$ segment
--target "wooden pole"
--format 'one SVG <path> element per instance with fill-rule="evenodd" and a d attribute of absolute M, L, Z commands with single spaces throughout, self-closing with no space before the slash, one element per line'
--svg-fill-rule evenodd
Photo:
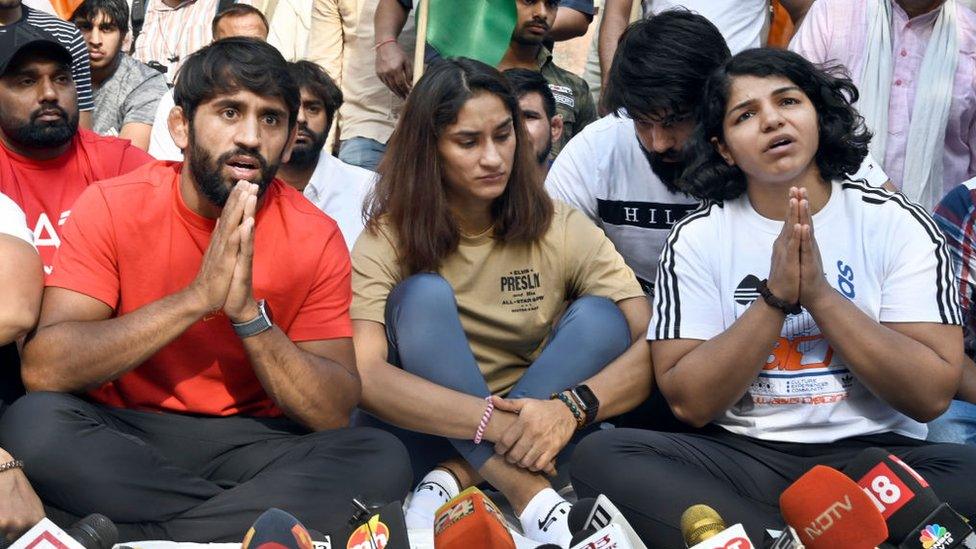
<path fill-rule="evenodd" d="M 421 77 L 424 71 L 424 65 L 427 36 L 427 31 L 429 16 L 429 0 L 418 0 L 417 8 L 419 12 L 416 34 L 417 38 L 414 56 L 413 73 L 414 74 L 413 83 L 416 84 Z"/>

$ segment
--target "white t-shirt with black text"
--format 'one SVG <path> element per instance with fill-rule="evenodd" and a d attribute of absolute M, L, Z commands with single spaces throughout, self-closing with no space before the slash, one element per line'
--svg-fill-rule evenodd
<path fill-rule="evenodd" d="M 633 119 L 610 115 L 590 124 L 574 137 L 558 155 L 547 176 L 546 187 L 551 196 L 580 210 L 602 229 L 637 276 L 646 293 L 651 294 L 660 252 L 672 225 L 698 206 L 699 201 L 685 194 L 671 192 L 654 172 L 639 143 Z"/>
<path fill-rule="evenodd" d="M 927 322 L 958 325 L 961 320 L 951 262 L 941 233 L 924 209 L 899 195 L 855 181 L 834 182 L 828 204 L 812 217 L 827 282 L 869 316 L 879 322 Z M 805 311 L 785 319 L 781 335 L 762 371 L 747 390 L 745 396 L 714 423 L 734 433 L 767 440 L 808 443 L 828 443 L 842 438 L 892 432 L 924 440 L 928 427 L 900 413 L 871 393 L 857 378 L 823 336 L 811 315 Z M 784 223 L 759 216 L 745 195 L 734 200 L 706 204 L 674 226 L 662 254 L 648 340 L 682 339 L 708 340 L 727 330 L 758 297 L 757 284 L 769 274 L 772 247 Z"/>

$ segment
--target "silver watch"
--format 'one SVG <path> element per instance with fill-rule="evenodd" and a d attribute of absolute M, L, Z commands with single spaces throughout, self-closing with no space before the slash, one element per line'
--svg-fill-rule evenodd
<path fill-rule="evenodd" d="M 259 312 L 257 317 L 249 321 L 241 323 L 231 323 L 236 334 L 242 339 L 256 335 L 268 330 L 273 326 L 270 309 L 265 300 L 262 299 L 257 302 Z"/>

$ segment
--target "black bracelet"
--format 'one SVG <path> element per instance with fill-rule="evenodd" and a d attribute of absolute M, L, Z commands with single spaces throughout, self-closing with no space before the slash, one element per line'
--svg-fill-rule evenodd
<path fill-rule="evenodd" d="M 796 315 L 801 313 L 802 309 L 799 302 L 791 303 L 781 299 L 775 296 L 767 286 L 768 279 L 764 279 L 757 285 L 757 290 L 767 304 L 772 307 L 780 310 L 788 315 Z"/>

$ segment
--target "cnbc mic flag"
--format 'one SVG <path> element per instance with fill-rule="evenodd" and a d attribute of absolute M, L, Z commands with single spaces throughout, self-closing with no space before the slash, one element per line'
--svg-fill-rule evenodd
<path fill-rule="evenodd" d="M 497 66 L 508 48 L 517 20 L 515 0 L 421 0 L 421 4 L 427 4 L 427 22 L 426 33 L 427 43 L 434 47 L 442 57 L 466 57 L 481 61 L 492 66 Z M 418 29 L 422 26 L 422 21 L 418 21 Z M 423 34 L 418 30 L 418 35 Z"/>

